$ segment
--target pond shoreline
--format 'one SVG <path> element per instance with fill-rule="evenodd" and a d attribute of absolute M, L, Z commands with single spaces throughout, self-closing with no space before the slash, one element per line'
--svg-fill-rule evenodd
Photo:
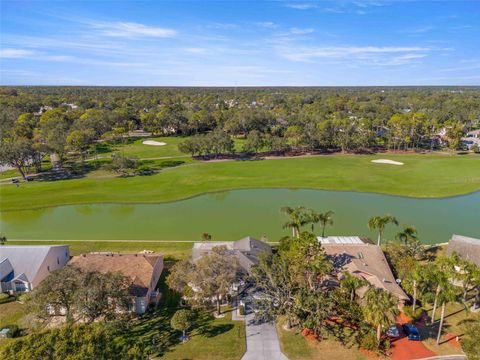
<path fill-rule="evenodd" d="M 136 241 L 168 242 L 169 240 L 189 243 L 200 239 L 203 233 L 211 233 L 213 240 L 232 241 L 249 235 L 257 238 L 264 237 L 270 241 L 276 241 L 291 232 L 281 228 L 286 219 L 280 208 L 284 206 L 305 206 L 319 211 L 334 210 L 334 225 L 328 227 L 327 234 L 375 237 L 375 233 L 368 230 L 367 221 L 372 216 L 390 213 L 398 218 L 400 227 L 388 226 L 386 239 L 393 239 L 404 225 L 417 226 L 420 240 L 425 244 L 445 243 L 454 232 L 474 237 L 480 237 L 477 219 L 480 208 L 480 192 L 448 198 L 412 198 L 388 195 L 346 191 L 330 191 L 303 189 L 260 189 L 256 188 L 208 193 L 185 200 L 164 203 L 132 204 L 108 204 L 66 205 L 42 208 L 34 210 L 6 211 L 0 213 L 0 224 L 3 232 L 9 239 L 36 240 L 79 240 L 123 242 Z M 317 225 L 315 229 L 317 233 L 321 228 Z"/>
<path fill-rule="evenodd" d="M 305 190 L 331 192 L 361 194 L 366 194 L 386 196 L 400 198 L 419 200 L 440 200 L 465 197 L 476 194 L 480 194 L 480 190 L 473 191 L 456 195 L 433 197 L 420 197 L 387 193 L 349 190 L 336 190 L 321 188 L 299 187 L 242 187 L 238 188 L 231 188 L 204 192 L 189 196 L 173 200 L 157 201 L 99 201 L 79 202 L 67 203 L 55 205 L 49 205 L 8 209 L 4 210 L 0 209 L 0 213 L 17 212 L 71 206 L 94 205 L 160 205 L 181 202 L 207 195 L 213 195 L 221 193 L 234 191 L 267 190 L 281 190 L 298 191 Z"/>

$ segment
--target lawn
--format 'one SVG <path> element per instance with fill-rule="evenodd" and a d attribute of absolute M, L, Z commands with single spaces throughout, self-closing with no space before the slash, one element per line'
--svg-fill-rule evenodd
<path fill-rule="evenodd" d="M 154 137 L 150 138 L 129 139 L 127 144 L 117 144 L 99 143 L 98 150 L 98 156 L 103 157 L 109 157 L 114 153 L 122 153 L 126 156 L 134 156 L 140 158 L 179 157 L 188 157 L 188 155 L 183 153 L 178 150 L 178 144 L 184 141 L 187 137 Z M 166 143 L 166 145 L 158 146 L 146 145 L 142 143 L 147 140 L 152 140 Z"/>
<path fill-rule="evenodd" d="M 18 187 L 6 185 L 0 187 L 1 199 L 0 210 L 25 209 L 66 204 L 103 203 L 107 202 L 128 203 L 149 203 L 179 200 L 207 192 L 245 188 L 305 188 L 370 192 L 417 197 L 442 197 L 463 194 L 480 190 L 480 156 L 416 155 L 384 155 L 380 156 L 344 155 L 247 161 L 199 162 L 177 167 L 165 169 L 154 175 L 123 178 L 91 179 L 87 178 L 46 182 L 31 182 Z M 406 163 L 402 167 L 383 164 L 372 164 L 371 159 L 385 157 Z"/>
<path fill-rule="evenodd" d="M 349 348 L 334 340 L 328 339 L 320 341 L 319 342 L 306 340 L 295 328 L 290 331 L 284 330 L 281 326 L 277 326 L 277 331 L 279 335 L 282 351 L 290 360 L 316 360 L 325 359 L 348 360 L 363 360 L 370 359 L 358 351 L 356 347 Z"/>
<path fill-rule="evenodd" d="M 229 313 L 222 319 L 215 319 L 210 312 L 196 310 L 192 329 L 186 333 L 192 338 L 182 345 L 179 340 L 181 333 L 171 328 L 170 321 L 176 309 L 160 306 L 158 309 L 133 322 L 127 333 L 116 338 L 119 343 L 125 342 L 148 345 L 155 344 L 158 350 L 153 354 L 156 359 L 173 360 L 185 359 L 212 360 L 239 360 L 246 350 L 245 327 L 243 321 L 232 321 Z"/>
<path fill-rule="evenodd" d="M 165 278 L 169 271 L 163 271 L 158 286 L 162 296 L 158 309 L 148 313 L 133 322 L 129 331 L 116 340 L 120 342 L 125 341 L 137 344 L 157 344 L 159 349 L 155 358 L 167 360 L 192 359 L 207 360 L 239 360 L 246 351 L 245 326 L 244 321 L 232 321 L 229 307 L 222 310 L 226 312 L 226 317 L 215 319 L 210 311 L 200 310 L 194 312 L 193 327 L 186 333 L 192 338 L 187 342 L 183 344 L 179 342 L 180 332 L 173 330 L 170 324 L 171 319 L 177 308 L 180 298 L 178 294 L 169 289 L 165 283 Z"/>
<path fill-rule="evenodd" d="M 22 304 L 16 301 L 8 301 L 10 302 L 0 303 L 0 329 L 6 326 L 11 325 L 15 325 L 22 326 L 21 320 L 26 315 L 25 305 Z"/>
<path fill-rule="evenodd" d="M 161 243 L 134 241 L 116 242 L 94 241 L 84 240 L 86 241 L 63 241 L 59 242 L 45 241 L 15 241 L 8 241 L 8 244 L 32 245 L 55 244 L 64 244 L 69 245 L 71 255 L 77 255 L 84 253 L 100 251 L 123 252 L 138 252 L 144 250 L 149 250 L 161 252 L 167 260 L 172 258 L 177 259 L 184 258 L 190 255 L 193 243 L 181 243 L 175 242 Z"/>
<path fill-rule="evenodd" d="M 457 347 L 452 345 L 452 341 L 445 341 L 448 340 L 452 340 L 453 336 L 446 336 L 450 334 L 459 336 L 460 340 L 464 334 L 464 325 L 465 321 L 476 319 L 480 319 L 480 313 L 472 313 L 468 311 L 463 304 L 455 303 L 449 303 L 446 307 L 444 325 L 442 331 L 442 336 L 440 344 L 436 346 L 436 339 L 438 331 L 440 313 L 441 309 L 438 309 L 436 313 L 436 322 L 432 325 L 428 325 L 424 328 L 420 328 L 421 335 L 425 339 L 424 342 L 425 346 L 440 355 L 458 354 L 463 352 Z M 427 308 L 429 316 L 431 314 L 431 304 Z"/>

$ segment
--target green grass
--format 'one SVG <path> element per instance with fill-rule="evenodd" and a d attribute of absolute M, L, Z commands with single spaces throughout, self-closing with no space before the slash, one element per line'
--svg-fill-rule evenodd
<path fill-rule="evenodd" d="M 417 197 L 441 197 L 458 195 L 480 190 L 480 156 L 404 155 L 387 155 L 377 156 L 333 155 L 315 157 L 249 161 L 233 161 L 198 163 L 162 170 L 156 175 L 124 178 L 90 179 L 86 178 L 48 182 L 31 182 L 18 187 L 7 185 L 0 187 L 1 204 L 0 210 L 26 209 L 67 204 L 102 203 L 106 202 L 129 203 L 155 203 L 182 199 L 208 192 L 245 188 L 306 188 L 370 192 Z M 394 166 L 383 164 L 372 164 L 370 160 L 384 157 L 404 162 L 405 166 Z"/>
<path fill-rule="evenodd" d="M 6 326 L 11 325 L 15 325 L 22 326 L 21 321 L 26 314 L 26 310 L 24 305 L 16 301 L 11 301 L 0 304 L 0 329 Z"/>
<path fill-rule="evenodd" d="M 289 331 L 284 330 L 281 325 L 277 325 L 277 330 L 282 350 L 282 352 L 291 360 L 316 360 L 325 359 L 348 360 L 365 360 L 369 358 L 361 354 L 356 347 L 348 347 L 343 345 L 339 342 L 331 339 L 327 339 L 320 341 L 311 341 L 302 336 L 296 328 Z"/>
<path fill-rule="evenodd" d="M 134 140 L 126 144 L 106 144 L 99 156 L 106 157 L 104 156 L 110 157 L 112 153 L 119 152 L 123 153 L 126 156 L 134 156 L 140 158 L 176 157 L 181 156 L 188 157 L 188 154 L 181 153 L 178 149 L 178 144 L 184 141 L 187 137 L 154 137 L 150 138 L 142 138 Z M 146 140 L 152 140 L 167 143 L 163 146 L 144 145 L 142 142 Z"/>
<path fill-rule="evenodd" d="M 160 307 L 156 310 L 146 314 L 139 319 L 133 321 L 128 331 L 115 340 L 121 343 L 129 343 L 149 345 L 155 343 L 159 349 L 154 355 L 156 359 L 171 360 L 187 359 L 210 360 L 239 360 L 246 350 L 245 327 L 243 321 L 232 321 L 229 313 L 222 319 L 215 319 L 210 312 L 201 310 L 195 312 L 193 327 L 186 333 L 192 338 L 183 345 L 179 340 L 181 333 L 171 328 L 170 321 L 177 308 Z"/>
<path fill-rule="evenodd" d="M 112 242 L 92 241 L 87 240 L 83 241 L 63 241 L 59 242 L 45 241 L 8 241 L 8 244 L 32 245 L 53 244 L 64 244 L 69 245 L 71 255 L 75 256 L 84 253 L 101 251 L 122 252 L 138 252 L 144 250 L 150 250 L 162 253 L 167 260 L 172 258 L 177 259 L 184 258 L 190 255 L 193 243 L 179 243 L 175 242 L 161 243 L 135 241 L 127 242 Z"/>
<path fill-rule="evenodd" d="M 173 360 L 185 359 L 214 360 L 239 360 L 246 350 L 245 325 L 243 321 L 232 321 L 229 308 L 222 309 L 227 313 L 224 318 L 215 319 L 210 311 L 202 310 L 194 311 L 193 326 L 187 333 L 192 339 L 182 345 L 179 340 L 181 332 L 174 330 L 170 324 L 172 316 L 178 308 L 180 298 L 178 294 L 169 289 L 165 282 L 168 270 L 162 273 L 158 286 L 162 296 L 157 309 L 146 314 L 132 323 L 128 331 L 116 340 L 121 343 L 131 343 L 149 345 L 154 343 L 158 345 L 159 350 L 155 357 L 156 359 Z"/>
<path fill-rule="evenodd" d="M 447 334 L 454 334 L 460 337 L 460 340 L 463 335 L 465 330 L 465 323 L 476 319 L 480 319 L 480 313 L 471 313 L 463 304 L 457 303 L 448 303 L 446 306 L 444 324 L 442 330 L 442 336 L 440 344 L 436 346 L 436 339 L 438 332 L 441 308 L 436 311 L 435 321 L 433 325 L 427 324 L 427 326 L 419 329 L 425 345 L 434 352 L 440 355 L 458 354 L 461 353 L 460 349 L 454 346 L 449 342 L 445 341 Z M 431 311 L 432 305 L 430 304 L 426 308 L 430 317 Z M 469 295 L 473 297 L 473 292 Z"/>

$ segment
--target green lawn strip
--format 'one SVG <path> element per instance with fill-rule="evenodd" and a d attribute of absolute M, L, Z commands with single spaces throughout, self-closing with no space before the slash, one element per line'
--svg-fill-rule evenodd
<path fill-rule="evenodd" d="M 103 203 L 107 202 L 126 203 L 152 203 L 178 200 L 209 192 L 245 188 L 305 188 L 370 192 L 417 197 L 443 197 L 469 193 L 480 190 L 480 157 L 471 156 L 411 155 L 388 155 L 381 156 L 406 163 L 402 166 L 395 166 L 384 164 L 374 164 L 370 162 L 380 156 L 370 156 L 337 155 L 301 158 L 249 161 L 234 161 L 199 163 L 187 166 L 165 169 L 154 175 L 123 178 L 65 180 L 49 182 L 32 182 L 18 187 L 6 185 L 0 187 L 1 204 L 0 210 L 25 209 L 68 204 Z"/>
<path fill-rule="evenodd" d="M 184 258 L 190 255 L 193 243 L 189 243 L 167 242 L 163 243 L 135 241 L 127 242 L 115 242 L 93 241 L 88 240 L 82 241 L 48 241 L 18 241 L 12 240 L 7 242 L 10 244 L 31 245 L 54 244 L 64 244 L 69 245 L 71 255 L 78 255 L 82 253 L 105 251 L 118 252 L 138 252 L 144 250 L 148 250 L 157 251 L 163 254 L 166 260 Z"/>

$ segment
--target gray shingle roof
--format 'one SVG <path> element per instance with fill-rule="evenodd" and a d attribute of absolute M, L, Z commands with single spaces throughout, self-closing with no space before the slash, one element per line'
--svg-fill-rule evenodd
<path fill-rule="evenodd" d="M 0 247 L 0 262 L 4 259 L 8 259 L 14 270 L 15 277 L 19 276 L 23 274 L 22 280 L 30 282 L 34 280 L 37 273 L 40 267 L 44 261 L 51 248 L 56 247 L 65 247 L 65 245 L 4 245 Z"/>
<path fill-rule="evenodd" d="M 464 236 L 453 234 L 451 239 L 448 244 L 446 254 L 451 255 L 454 251 L 462 258 L 469 261 L 474 263 L 480 267 L 480 239 Z"/>
<path fill-rule="evenodd" d="M 225 246 L 230 253 L 238 258 L 240 266 L 246 271 L 248 272 L 253 265 L 257 264 L 261 253 L 272 253 L 271 246 L 264 242 L 249 236 L 234 242 L 198 242 L 194 244 L 192 251 L 192 259 L 194 263 L 205 254 L 210 253 L 214 247 Z"/>

